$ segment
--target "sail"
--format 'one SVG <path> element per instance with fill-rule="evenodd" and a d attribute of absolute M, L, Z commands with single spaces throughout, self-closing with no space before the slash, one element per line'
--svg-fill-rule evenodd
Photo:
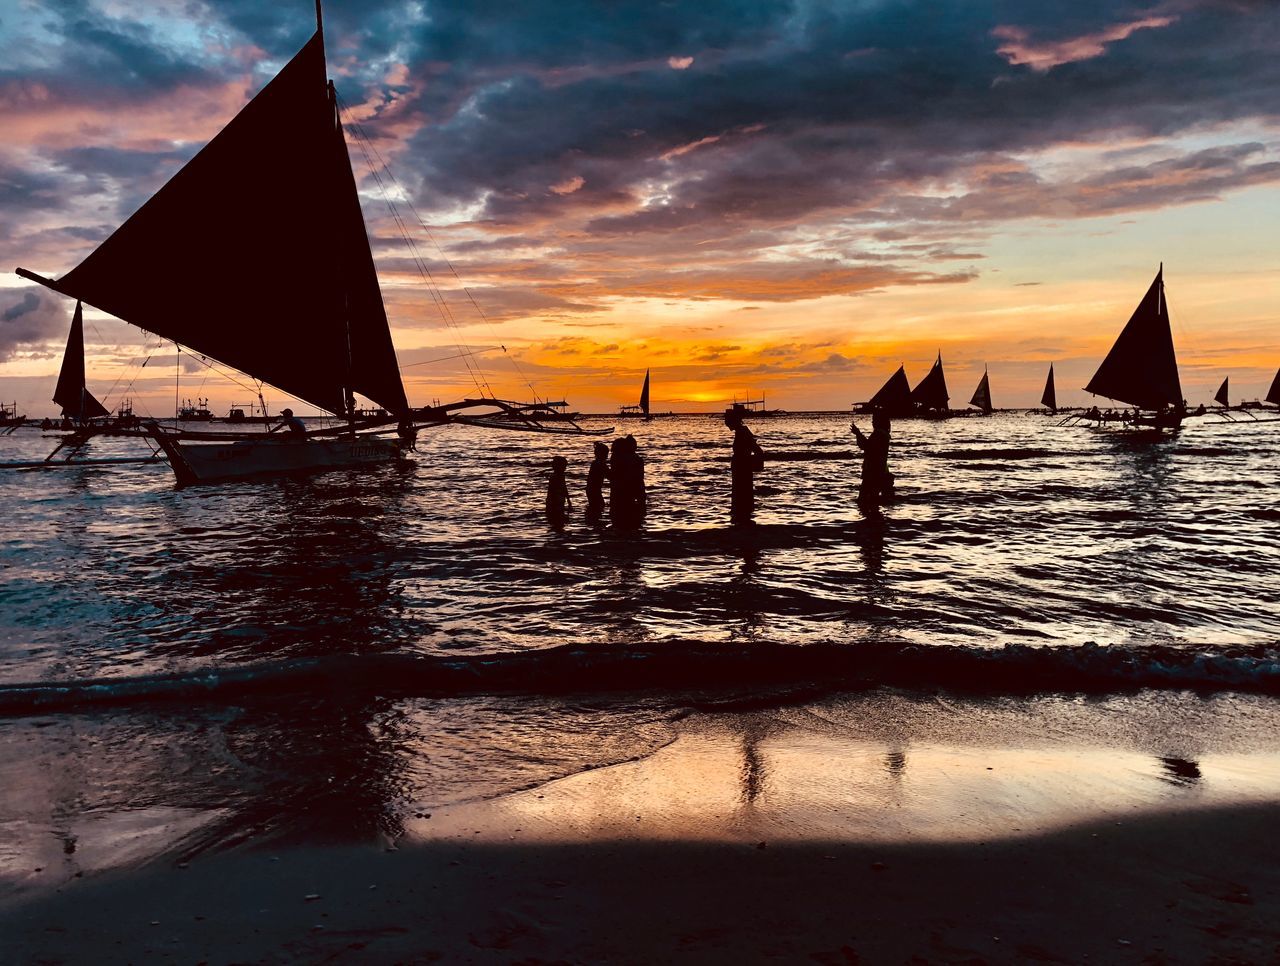
<path fill-rule="evenodd" d="M 1161 269 L 1105 359 L 1086 387 L 1087 392 L 1127 403 L 1145 409 L 1158 409 L 1163 406 L 1181 404 L 1182 396 L 1167 307 L 1164 295 Z"/>
<path fill-rule="evenodd" d="M 348 391 L 358 391 L 392 412 L 407 408 L 345 144 L 327 82 L 322 34 L 317 32 L 298 54 L 181 170 L 77 267 L 52 284 L 56 289 L 332 412 L 346 412 Z"/>
<path fill-rule="evenodd" d="M 80 421 L 109 415 L 108 410 L 86 389 L 85 362 L 83 340 L 82 306 L 78 301 L 74 311 L 61 369 L 52 400 L 61 407 L 64 416 Z"/>
<path fill-rule="evenodd" d="M 938 358 L 928 374 L 915 388 L 910 394 L 911 401 L 923 409 L 930 410 L 936 410 L 946 409 L 949 398 L 940 353 Z"/>
<path fill-rule="evenodd" d="M 899 368 L 872 398 L 868 403 L 868 407 L 882 409 L 894 414 L 909 408 L 911 395 L 909 383 L 903 365 Z"/>
<path fill-rule="evenodd" d="M 647 369 L 638 405 L 641 411 L 647 416 L 650 411 L 650 373 Z"/>
<path fill-rule="evenodd" d="M 1214 400 L 1224 406 L 1229 406 L 1229 377 L 1226 377 L 1214 397 Z"/>
<path fill-rule="evenodd" d="M 1266 401 L 1273 404 L 1280 405 L 1280 369 L 1278 369 L 1266 397 Z"/>
<path fill-rule="evenodd" d="M 1041 401 L 1041 404 L 1054 411 L 1057 411 L 1056 400 L 1056 395 L 1053 364 L 1051 364 Z"/>
<path fill-rule="evenodd" d="M 970 402 L 971 405 L 979 407 L 985 413 L 991 413 L 993 409 L 991 398 L 988 373 L 984 370 L 984 374 Z"/>

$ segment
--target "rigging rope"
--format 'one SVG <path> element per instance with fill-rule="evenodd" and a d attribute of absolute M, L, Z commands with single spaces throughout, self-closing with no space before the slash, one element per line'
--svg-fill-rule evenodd
<path fill-rule="evenodd" d="M 383 174 L 402 198 L 405 206 L 435 249 L 480 319 L 497 340 L 496 331 L 469 287 L 465 285 L 456 269 L 413 204 L 408 193 L 396 178 L 362 126 L 353 119 L 345 101 L 339 97 L 338 102 L 346 129 L 351 130 L 400 232 L 420 273 L 427 282 L 446 322 L 460 338 L 459 326 L 454 316 L 409 231 L 408 227 L 383 179 Z M 463 359 L 479 390 L 486 391 L 491 398 L 496 397 L 483 370 Z M 537 400 L 537 390 L 514 356 L 507 353 L 505 345 L 500 345 L 519 377 Z M 460 355 L 466 355 L 459 344 Z"/>

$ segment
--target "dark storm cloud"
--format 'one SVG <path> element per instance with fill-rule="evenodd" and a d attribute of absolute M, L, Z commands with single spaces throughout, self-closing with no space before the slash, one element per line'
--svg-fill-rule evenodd
<path fill-rule="evenodd" d="M 422 201 L 486 199 L 484 215 L 504 225 L 598 208 L 602 215 L 587 226 L 592 232 L 672 232 L 711 218 L 772 223 L 845 208 L 866 210 L 928 181 L 964 174 L 983 158 L 1114 133 L 1154 137 L 1240 118 L 1276 117 L 1280 72 L 1274 53 L 1280 13 L 1275 7 L 1177 3 L 1160 8 L 1164 24 L 1102 45 L 1102 53 L 1040 71 L 1008 63 L 991 31 L 1013 23 L 1035 40 L 1063 42 L 1152 16 L 1150 5 L 1103 3 L 982 5 L 923 3 L 853 5 L 825 13 L 808 7 L 764 8 L 746 25 L 706 36 L 697 17 L 682 31 L 678 16 L 648 29 L 643 9 L 620 6 L 605 16 L 595 7 L 566 18 L 533 2 L 509 22 L 494 14 L 469 27 L 428 25 L 426 46 L 450 66 L 422 97 L 429 107 L 455 106 L 421 131 L 413 155 L 420 165 Z M 1192 185 L 1183 197 L 1168 189 L 1155 199 L 1134 195 L 1115 207 L 1175 202 L 1206 196 L 1203 187 Z M 591 61 L 598 69 L 569 84 L 558 82 L 552 67 Z M 688 70 L 671 70 L 662 57 L 679 53 L 695 58 Z M 1023 187 L 990 177 L 978 186 L 984 194 Z M 549 187 L 577 175 L 582 189 L 559 197 Z M 1254 168 L 1237 182 L 1246 185 L 1271 172 Z M 676 157 L 669 152 L 708 139 L 716 139 Z"/>

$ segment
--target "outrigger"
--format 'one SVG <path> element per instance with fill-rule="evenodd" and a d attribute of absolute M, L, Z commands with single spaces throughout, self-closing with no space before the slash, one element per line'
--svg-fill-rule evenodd
<path fill-rule="evenodd" d="M 1163 264 L 1110 351 L 1084 391 L 1134 406 L 1134 411 L 1103 412 L 1096 406 L 1068 417 L 1063 422 L 1078 420 L 1093 422 L 1100 428 L 1111 422 L 1124 429 L 1154 431 L 1177 430 L 1186 418 L 1206 414 L 1203 407 L 1198 411 L 1189 413 L 1182 395 L 1163 280 Z"/>

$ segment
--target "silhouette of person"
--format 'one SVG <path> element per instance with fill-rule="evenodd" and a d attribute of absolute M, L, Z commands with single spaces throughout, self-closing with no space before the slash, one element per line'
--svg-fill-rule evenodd
<path fill-rule="evenodd" d="M 557 455 L 552 460 L 552 470 L 549 481 L 546 499 L 546 511 L 549 523 L 556 529 L 563 527 L 571 502 L 568 491 L 566 473 L 568 463 L 565 457 Z"/>
<path fill-rule="evenodd" d="M 589 467 L 586 486 L 587 504 L 586 510 L 588 521 L 592 523 L 598 522 L 602 517 L 605 505 L 603 489 L 605 480 L 611 477 L 609 462 L 609 448 L 602 442 L 594 442 L 594 458 Z"/>
<path fill-rule="evenodd" d="M 46 417 L 42 421 L 40 425 L 41 430 L 47 431 L 52 429 L 54 424 L 50 418 Z"/>
<path fill-rule="evenodd" d="M 644 463 L 638 452 L 638 446 L 633 436 L 629 436 L 614 441 L 611 451 L 610 472 L 610 517 L 615 527 L 621 529 L 638 529 L 646 512 L 647 504 L 644 477 Z"/>
<path fill-rule="evenodd" d="M 891 420 L 887 412 L 877 408 L 872 415 L 872 433 L 869 437 L 863 434 L 856 424 L 850 424 L 857 444 L 863 451 L 862 475 L 858 498 L 859 505 L 864 507 L 877 506 L 892 495 L 895 479 L 888 467 L 888 461 L 891 433 Z"/>
<path fill-rule="evenodd" d="M 305 436 L 306 432 L 305 426 L 301 419 L 295 416 L 291 408 L 286 408 L 281 411 L 281 420 L 280 424 L 272 428 L 271 432 L 276 432 L 282 429 L 286 430 L 290 437 L 298 437 Z"/>
<path fill-rule="evenodd" d="M 754 485 L 754 473 L 763 468 L 764 454 L 753 433 L 746 426 L 739 412 L 731 411 L 725 415 L 725 425 L 734 431 L 734 437 L 731 461 L 732 490 L 731 497 L 731 520 L 736 523 L 749 523 L 755 508 Z"/>

